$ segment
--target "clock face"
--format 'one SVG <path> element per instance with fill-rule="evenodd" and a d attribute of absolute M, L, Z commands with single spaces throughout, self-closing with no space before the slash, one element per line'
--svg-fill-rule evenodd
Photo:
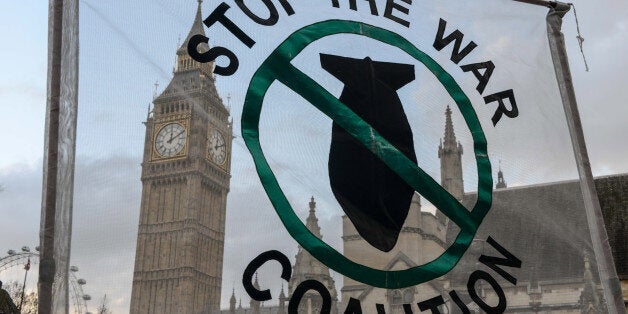
<path fill-rule="evenodd" d="M 221 165 L 225 163 L 227 155 L 226 144 L 225 140 L 222 134 L 217 130 L 211 130 L 209 135 L 208 148 L 208 152 L 209 156 L 214 163 Z"/>
<path fill-rule="evenodd" d="M 158 154 L 162 157 L 172 157 L 176 155 L 182 151 L 185 146 L 187 138 L 187 132 L 184 126 L 178 123 L 171 123 L 167 124 L 160 129 L 156 137 L 155 144 L 155 149 Z"/>

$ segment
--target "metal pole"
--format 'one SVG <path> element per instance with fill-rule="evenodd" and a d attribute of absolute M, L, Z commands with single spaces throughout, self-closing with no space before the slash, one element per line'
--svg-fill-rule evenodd
<path fill-rule="evenodd" d="M 52 285 L 54 280 L 55 264 L 53 255 L 55 226 L 54 222 L 56 190 L 58 133 L 60 76 L 61 40 L 62 0 L 50 0 L 49 5 L 48 48 L 48 82 L 45 136 L 42 202 L 42 209 L 40 225 L 40 260 L 38 286 L 38 312 L 43 313 L 51 312 L 52 296 Z"/>
<path fill-rule="evenodd" d="M 536 0 L 514 0 L 514 1 L 526 3 L 536 5 L 548 7 L 554 7 L 557 3 L 554 1 Z"/>
<path fill-rule="evenodd" d="M 18 310 L 21 314 L 22 311 L 23 302 L 24 300 L 25 288 L 27 277 L 28 272 L 30 268 L 27 268 L 25 274 L 22 291 L 20 302 L 20 304 Z M 30 265 L 30 261 L 29 259 L 29 263 Z"/>
<path fill-rule="evenodd" d="M 607 313 L 619 314 L 625 312 L 620 284 L 617 276 L 599 201 L 592 173 L 579 113 L 562 32 L 561 31 L 562 17 L 569 11 L 570 5 L 563 3 L 557 3 L 550 10 L 547 16 L 548 36 L 551 53 L 571 139 L 580 179 L 580 186 L 587 218 L 588 226 L 599 275 L 607 308 Z"/>
<path fill-rule="evenodd" d="M 49 0 L 47 97 L 42 192 L 42 208 L 40 224 L 40 257 L 38 287 L 38 313 L 68 313 L 68 280 L 72 216 L 76 123 L 78 96 L 78 0 Z"/>

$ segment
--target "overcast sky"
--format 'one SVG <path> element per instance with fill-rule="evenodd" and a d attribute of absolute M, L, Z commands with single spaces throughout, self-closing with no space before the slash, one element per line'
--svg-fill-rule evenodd
<path fill-rule="evenodd" d="M 457 81 L 473 103 L 488 139 L 489 154 L 495 170 L 500 159 L 509 185 L 522 185 L 575 178 L 575 168 L 563 113 L 553 81 L 543 22 L 546 10 L 504 0 L 488 0 L 477 2 L 451 1 L 455 8 L 447 7 L 448 2 L 416 1 L 412 8 L 412 31 L 381 17 L 368 16 L 345 9 L 333 9 L 329 3 L 295 5 L 296 14 L 289 18 L 282 11 L 277 27 L 256 27 L 233 4 L 231 12 L 258 43 L 250 50 L 220 28 L 207 30 L 212 44 L 232 48 L 241 59 L 241 68 L 233 77 L 217 77 L 219 91 L 225 103 L 229 93 L 235 132 L 231 189 L 228 200 L 223 287 L 223 307 L 233 288 L 248 303 L 240 283 L 241 272 L 251 258 L 268 249 L 278 249 L 293 259 L 297 246 L 283 229 L 262 189 L 250 156 L 239 133 L 244 87 L 263 58 L 292 32 L 311 23 L 332 18 L 357 19 L 398 32 L 441 64 Z M 72 260 L 88 283 L 83 289 L 97 300 L 107 294 L 116 312 L 128 312 L 141 188 L 140 167 L 146 111 L 158 81 L 161 92 L 171 77 L 178 40 L 187 34 L 196 9 L 196 1 L 88 1 L 81 1 L 81 43 L 79 108 L 74 227 Z M 35 246 L 38 241 L 46 77 L 47 4 L 40 1 L 0 2 L 0 39 L 5 43 L 0 51 L 0 183 L 6 187 L 0 195 L 0 253 L 26 245 Z M 594 175 L 628 173 L 627 115 L 625 79 L 628 63 L 622 59 L 628 52 L 628 2 L 616 0 L 576 1 L 590 72 L 586 73 L 577 43 L 573 13 L 566 17 L 564 26 L 569 56 Z M 332 121 L 279 83 L 272 85 L 262 111 L 261 141 L 270 163 L 295 211 L 304 219 L 310 195 L 316 197 L 324 241 L 341 251 L 341 211 L 329 188 L 326 167 Z M 404 53 L 363 37 L 338 35 L 313 43 L 293 63 L 332 93 L 339 96 L 343 85 L 319 67 L 318 52 L 416 65 L 416 80 L 398 91 L 413 130 L 419 166 L 435 178 L 439 178 L 437 148 L 443 129 L 445 105 L 455 105 L 430 72 Z M 475 92 L 475 79 L 449 60 L 448 49 L 439 52 L 430 47 L 439 16 L 463 32 L 479 46 L 468 58 L 469 62 L 492 60 L 497 67 L 484 95 Z M 489 123 L 495 106 L 483 104 L 482 96 L 510 88 L 516 92 L 521 116 L 515 119 L 504 118 L 495 128 Z M 458 110 L 454 110 L 455 132 L 464 147 L 465 189 L 474 191 L 477 178 L 471 137 Z M 259 276 L 277 294 L 280 282 L 275 278 L 276 270 L 268 266 Z M 205 17 L 219 3 L 205 0 L 203 11 Z M 0 280 L 19 278 L 18 271 L 0 274 Z M 368 13 L 365 1 L 359 12 Z M 338 289 L 343 281 L 335 276 Z M 34 289 L 34 278 L 28 284 Z"/>

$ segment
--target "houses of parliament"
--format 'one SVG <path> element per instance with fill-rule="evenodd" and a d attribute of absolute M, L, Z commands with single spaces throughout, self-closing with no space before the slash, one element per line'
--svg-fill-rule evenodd
<path fill-rule="evenodd" d="M 212 63 L 201 64 L 191 59 L 186 48 L 191 36 L 204 33 L 200 1 L 187 38 L 176 52 L 177 59 L 173 77 L 163 92 L 154 99 L 152 114 L 147 119 L 141 178 L 142 191 L 130 313 L 287 313 L 287 304 L 295 287 L 304 279 L 316 279 L 327 287 L 332 297 L 332 313 L 344 312 L 349 298 L 359 299 L 362 304 L 384 304 L 386 313 L 405 313 L 402 304 L 413 304 L 449 290 L 466 291 L 466 275 L 476 267 L 477 258 L 465 258 L 447 275 L 419 286 L 392 290 L 374 288 L 345 277 L 342 283 L 336 283 L 328 268 L 298 246 L 291 279 L 285 292 L 282 287 L 279 303 L 268 306 L 252 300 L 239 300 L 233 295 L 225 309 L 220 308 L 227 194 L 230 184 L 232 129 L 229 113 L 216 89 Z M 507 313 L 603 313 L 603 301 L 588 238 L 587 224 L 578 180 L 509 188 L 500 168 L 493 196 L 492 211 L 500 214 L 487 216 L 466 256 L 479 256 L 489 247 L 481 240 L 496 234 L 496 240 L 524 262 L 516 272 L 517 285 L 503 285 L 508 301 Z M 356 262 L 382 270 L 406 269 L 431 261 L 443 252 L 458 231 L 441 213 L 434 214 L 421 210 L 421 198 L 415 194 L 396 246 L 389 253 L 376 252 L 359 234 L 346 216 L 342 218 L 343 255 Z M 628 174 L 596 178 L 596 184 L 617 268 L 624 290 L 624 300 L 628 298 Z M 450 110 L 446 108 L 444 135 L 438 151 L 442 186 L 467 207 L 475 202 L 475 195 L 464 191 L 462 164 L 463 147 L 456 138 Z M 299 313 L 320 313 L 321 299 L 315 292 L 308 292 L 300 303 Z M 308 202 L 309 212 L 305 225 L 318 238 L 324 237 L 316 216 L 316 202 L 313 196 Z M 487 286 L 480 289 L 482 297 L 491 302 L 497 300 L 494 292 Z M 561 221 L 567 233 L 557 237 L 554 221 Z M 443 313 L 456 313 L 457 309 L 449 299 Z M 479 313 L 480 309 L 473 307 L 467 295 L 461 294 L 461 300 L 469 302 L 470 311 Z M 374 307 L 365 308 L 365 313 L 376 313 Z M 570 219 L 561 219 L 569 208 Z M 568 234 L 578 229 L 579 234 Z"/>

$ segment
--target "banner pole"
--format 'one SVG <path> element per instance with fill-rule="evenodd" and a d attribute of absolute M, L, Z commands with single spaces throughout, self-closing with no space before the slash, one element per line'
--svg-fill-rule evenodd
<path fill-rule="evenodd" d="M 68 313 L 69 309 L 68 279 L 71 237 L 76 136 L 78 97 L 78 0 L 49 0 L 48 44 L 47 94 L 46 111 L 41 211 L 40 228 L 40 256 L 38 286 L 38 313 Z"/>
<path fill-rule="evenodd" d="M 515 1 L 530 4 L 548 7 L 550 8 L 555 6 L 557 4 L 555 1 L 537 0 L 512 0 Z"/>
<path fill-rule="evenodd" d="M 561 27 L 563 17 L 570 9 L 570 4 L 555 2 L 550 8 L 547 18 L 548 38 L 555 71 L 571 139 L 580 179 L 580 186 L 583 198 L 591 240 L 607 310 L 607 313 L 619 314 L 625 312 L 621 289 L 617 275 L 597 193 L 592 173 L 576 99 Z M 535 0 L 514 0 L 522 2 L 538 2 Z"/>

